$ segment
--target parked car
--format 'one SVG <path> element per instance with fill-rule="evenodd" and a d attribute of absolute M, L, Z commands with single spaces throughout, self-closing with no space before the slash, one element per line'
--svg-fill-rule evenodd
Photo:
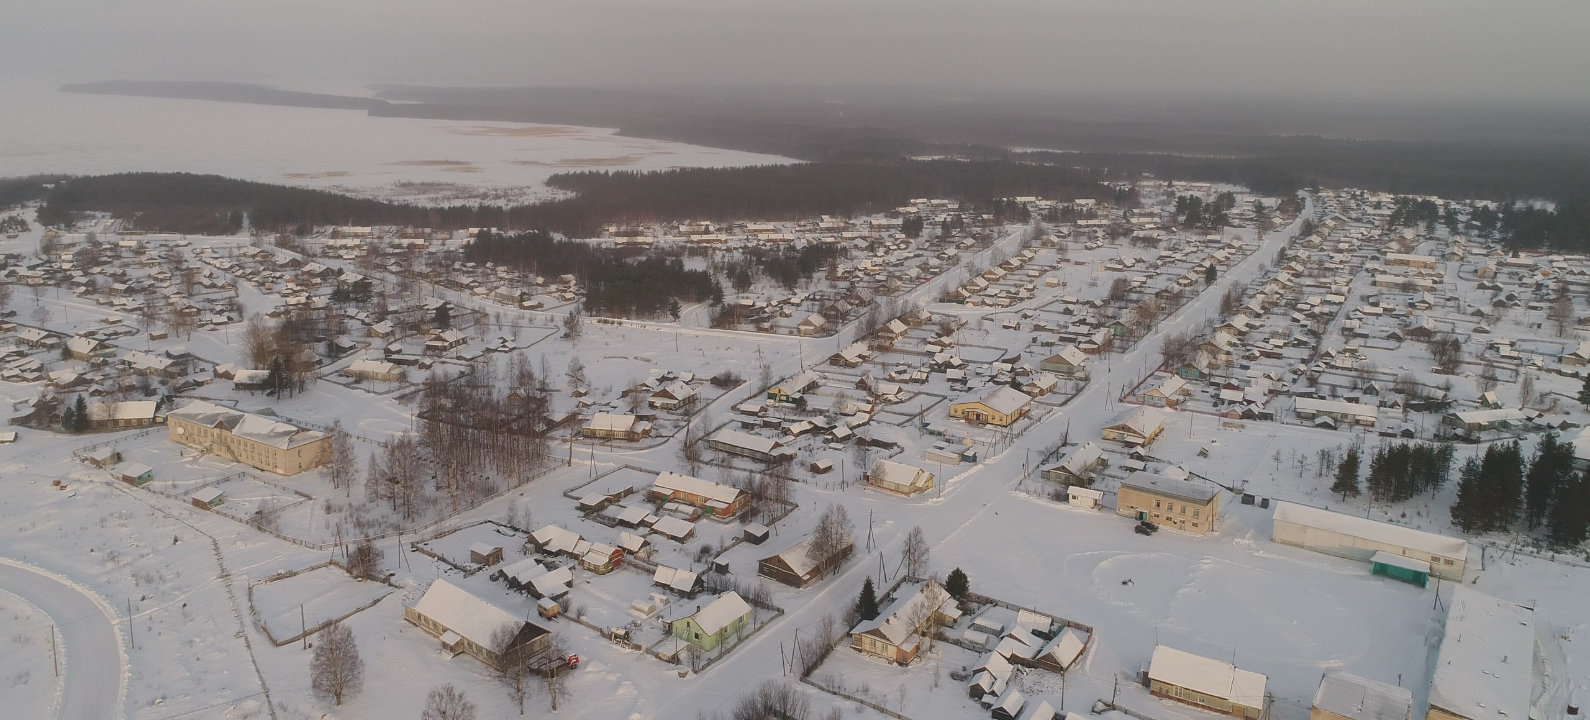
<path fill-rule="evenodd" d="M 1159 529 L 1157 524 L 1144 520 L 1135 526 L 1134 530 L 1139 534 L 1147 536 L 1154 534 Z"/>

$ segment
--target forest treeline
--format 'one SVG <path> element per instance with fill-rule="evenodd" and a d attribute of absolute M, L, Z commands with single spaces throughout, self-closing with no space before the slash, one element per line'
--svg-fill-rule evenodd
<path fill-rule="evenodd" d="M 847 216 L 889 210 L 914 197 L 988 198 L 1013 195 L 1109 199 L 1113 191 L 1100 184 L 1104 173 L 1068 167 L 1004 161 L 966 162 L 939 160 L 876 164 L 818 163 L 719 169 L 687 169 L 651 172 L 585 172 L 554 175 L 548 184 L 577 193 L 574 197 L 515 207 L 481 206 L 426 207 L 350 197 L 325 191 L 182 173 L 133 173 L 75 178 L 59 183 L 45 193 L 39 221 L 60 226 L 84 211 L 108 212 L 146 231 L 222 234 L 235 233 L 246 219 L 251 227 L 277 232 L 306 233 L 311 226 L 334 224 L 418 226 L 446 230 L 488 226 L 508 230 L 547 230 L 577 237 L 595 236 L 608 223 L 686 220 L 793 219 L 825 214 Z"/>
<path fill-rule="evenodd" d="M 446 230 L 488 226 L 510 231 L 546 230 L 574 237 L 595 237 L 604 225 L 687 220 L 788 220 L 825 214 L 847 216 L 886 211 L 918 196 L 962 199 L 983 210 L 995 210 L 992 198 L 1026 195 L 1056 198 L 1121 199 L 1108 183 L 1140 178 L 1095 154 L 1032 154 L 1048 163 L 1007 160 L 902 160 L 874 163 L 813 163 L 735 168 L 703 168 L 645 172 L 582 172 L 553 175 L 548 184 L 573 193 L 572 197 L 521 206 L 421 206 L 350 197 L 332 192 L 184 173 L 133 173 L 64 179 L 56 175 L 0 180 L 0 208 L 43 199 L 38 219 L 46 225 L 63 225 L 87 211 L 108 212 L 142 230 L 201 234 L 233 234 L 247 226 L 268 231 L 307 234 L 313 226 L 334 224 L 415 226 Z M 1512 202 L 1474 214 L 1481 233 L 1517 248 L 1569 252 L 1590 252 L 1590 197 L 1571 196 L 1550 209 Z M 1283 196 L 1311 184 L 1272 166 L 1235 161 L 1225 174 L 1197 159 L 1181 169 L 1203 168 L 1205 179 L 1241 183 L 1260 191 Z M 1456 225 L 1455 215 L 1438 213 L 1433 203 L 1407 200 L 1402 225 Z M 1073 166 L 1086 158 L 1106 163 L 1107 171 Z M 1159 161 L 1174 164 L 1190 161 L 1167 156 Z"/>
<path fill-rule="evenodd" d="M 589 313 L 622 317 L 645 317 L 679 313 L 678 300 L 722 302 L 724 290 L 709 271 L 686 269 L 679 258 L 653 255 L 640 257 L 645 251 L 600 247 L 582 242 L 558 239 L 540 230 L 513 235 L 496 234 L 482 230 L 464 252 L 465 260 L 482 263 L 490 262 L 546 276 L 574 275 L 585 289 L 584 309 Z"/>

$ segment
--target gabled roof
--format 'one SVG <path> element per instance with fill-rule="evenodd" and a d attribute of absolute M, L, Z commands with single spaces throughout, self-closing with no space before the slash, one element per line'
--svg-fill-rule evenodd
<path fill-rule="evenodd" d="M 1008 386 L 1002 385 L 990 391 L 978 391 L 967 395 L 955 401 L 952 405 L 958 405 L 978 403 L 1004 415 L 1012 415 L 1030 405 L 1031 397 L 1020 391 Z"/>
<path fill-rule="evenodd" d="M 1150 664 L 1149 675 L 1151 679 L 1252 708 L 1263 708 L 1267 676 L 1237 668 L 1230 664 L 1181 651 L 1161 645 L 1156 647 Z"/>
<path fill-rule="evenodd" d="M 730 591 L 719 596 L 691 616 L 706 634 L 714 634 L 729 626 L 736 620 L 751 613 L 751 608 L 736 592 Z"/>
<path fill-rule="evenodd" d="M 690 476 L 666 471 L 660 474 L 654 483 L 654 489 L 670 493 L 675 491 L 708 498 L 727 504 L 732 503 L 744 493 L 740 489 Z"/>
<path fill-rule="evenodd" d="M 1118 414 L 1107 423 L 1106 428 L 1123 429 L 1145 437 L 1164 426 L 1165 414 L 1146 406 L 1126 410 Z"/>
<path fill-rule="evenodd" d="M 511 626 L 517 630 L 527 623 L 514 615 L 442 579 L 436 579 L 414 607 L 417 611 L 462 637 L 484 648 L 492 648 L 492 635 L 504 626 Z"/>

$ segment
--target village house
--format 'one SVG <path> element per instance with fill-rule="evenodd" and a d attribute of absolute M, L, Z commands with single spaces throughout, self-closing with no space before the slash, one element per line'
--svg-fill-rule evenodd
<path fill-rule="evenodd" d="M 359 379 L 388 382 L 398 382 L 404 380 L 405 372 L 400 366 L 390 362 L 366 358 L 362 358 L 355 361 L 341 372 L 345 375 Z"/>
<path fill-rule="evenodd" d="M 330 459 L 332 437 L 322 432 L 302 429 L 272 418 L 221 407 L 205 401 L 194 401 L 181 408 L 167 413 L 168 436 L 172 441 L 209 452 L 226 459 L 282 475 L 292 475 L 321 465 Z"/>
<path fill-rule="evenodd" d="M 854 542 L 848 542 L 836 550 L 826 558 L 813 558 L 811 550 L 812 537 L 808 536 L 793 546 L 778 554 L 759 560 L 758 567 L 758 575 L 797 588 L 803 588 L 818 579 L 825 569 L 842 563 L 853 552 Z"/>
<path fill-rule="evenodd" d="M 649 436 L 653 428 L 652 423 L 639 419 L 634 415 L 599 412 L 594 414 L 581 429 L 582 436 L 589 438 L 626 440 L 627 441 L 638 441 Z"/>
<path fill-rule="evenodd" d="M 868 484 L 874 487 L 902 495 L 915 495 L 933 488 L 934 475 L 928 471 L 907 464 L 895 462 L 884 458 L 878 458 L 866 474 Z"/>
<path fill-rule="evenodd" d="M 1101 429 L 1101 436 L 1103 440 L 1119 442 L 1129 447 L 1140 447 L 1150 445 L 1164 429 L 1165 415 L 1159 411 L 1149 407 L 1139 407 L 1125 410 L 1115 416 Z"/>
<path fill-rule="evenodd" d="M 1449 413 L 1444 415 L 1441 422 L 1443 426 L 1468 434 L 1472 434 L 1517 426 L 1529 420 L 1533 415 L 1528 411 L 1517 409 L 1486 409 Z"/>
<path fill-rule="evenodd" d="M 1266 676 L 1237 668 L 1230 664 L 1159 645 L 1155 648 L 1148 671 L 1149 689 L 1153 695 L 1181 702 L 1242 720 L 1258 720 L 1266 711 Z"/>
<path fill-rule="evenodd" d="M 660 474 L 648 492 L 648 498 L 655 502 L 682 502 L 698 508 L 710 516 L 721 518 L 729 518 L 739 513 L 749 501 L 749 495 L 740 489 L 689 476 L 665 471 Z"/>
<path fill-rule="evenodd" d="M 1143 521 L 1148 521 L 1192 534 L 1203 535 L 1214 530 L 1217 526 L 1219 507 L 1219 489 L 1146 471 L 1135 471 L 1121 481 L 1117 494 L 1117 515 Z"/>
<path fill-rule="evenodd" d="M 440 639 L 443 649 L 454 654 L 468 654 L 495 669 L 533 657 L 547 650 L 551 643 L 551 636 L 548 630 L 508 612 L 442 579 L 436 579 L 415 606 L 404 608 L 405 620 Z M 502 628 L 513 628 L 513 638 L 506 648 L 494 648 L 494 641 Z"/>
<path fill-rule="evenodd" d="M 784 446 L 780 440 L 762 437 L 730 428 L 723 428 L 705 441 L 708 446 L 721 452 L 750 458 L 768 463 L 778 463 L 787 461 L 794 456 L 794 450 Z"/>
<path fill-rule="evenodd" d="M 922 635 L 931 626 L 952 622 L 954 616 L 959 614 L 947 593 L 934 581 L 904 584 L 895 592 L 895 597 L 874 619 L 861 621 L 849 633 L 852 649 L 907 666 L 918 654 L 924 643 Z M 947 605 L 953 615 L 946 615 L 943 611 Z"/>
<path fill-rule="evenodd" d="M 1312 704 L 1310 720 L 1412 720 L 1413 692 L 1406 688 L 1372 680 L 1338 670 L 1327 670 L 1323 675 Z"/>
<path fill-rule="evenodd" d="M 662 410 L 675 411 L 691 404 L 697 399 L 698 393 L 686 383 L 682 381 L 674 381 L 663 386 L 650 395 L 647 402 L 651 407 Z"/>
<path fill-rule="evenodd" d="M 767 398 L 776 402 L 794 402 L 795 398 L 816 386 L 822 377 L 812 370 L 806 370 L 768 389 Z"/>
<path fill-rule="evenodd" d="M 1165 378 L 1156 385 L 1139 396 L 1139 401 L 1146 405 L 1154 407 L 1176 407 L 1182 398 L 1190 394 L 1190 389 L 1184 379 L 1178 376 L 1173 375 Z"/>
<path fill-rule="evenodd" d="M 1346 423 L 1369 427 L 1374 427 L 1378 422 L 1378 408 L 1370 405 L 1343 401 L 1314 398 L 1300 397 L 1295 400 L 1295 408 L 1298 419 L 1314 421 L 1316 425 L 1320 425 L 1320 418 L 1325 418 L 1334 423 Z"/>
<path fill-rule="evenodd" d="M 101 402 L 88 407 L 88 428 L 93 429 L 118 429 L 147 427 L 158 424 L 157 409 L 158 405 L 156 401 Z"/>
<path fill-rule="evenodd" d="M 797 323 L 797 331 L 802 336 L 814 336 L 820 334 L 828 324 L 827 319 L 820 313 L 812 313 Z"/>
<path fill-rule="evenodd" d="M 1024 393 L 1011 387 L 1001 385 L 990 391 L 985 389 L 974 392 L 950 404 L 949 416 L 974 424 L 989 424 L 1002 427 L 1008 427 L 1026 414 L 1030 408 L 1032 398 Z"/>
<path fill-rule="evenodd" d="M 1091 484 L 1094 471 L 1106 465 L 1103 449 L 1094 443 L 1088 442 L 1072 450 L 1056 465 L 1043 469 L 1041 475 L 1044 479 L 1070 486 L 1089 487 Z"/>
<path fill-rule="evenodd" d="M 672 619 L 669 623 L 672 636 L 687 643 L 701 651 L 712 651 L 736 635 L 750 629 L 752 622 L 752 607 L 735 592 L 731 591 L 720 595 L 704 605 L 696 604 L 689 614 Z M 677 607 L 689 609 L 684 604 Z"/>

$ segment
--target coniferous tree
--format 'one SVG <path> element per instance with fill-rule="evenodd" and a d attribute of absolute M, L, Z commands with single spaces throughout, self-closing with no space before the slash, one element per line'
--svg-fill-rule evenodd
<path fill-rule="evenodd" d="M 62 412 L 61 429 L 66 432 L 75 432 L 76 423 L 75 414 L 75 409 L 68 405 Z"/>
<path fill-rule="evenodd" d="M 860 620 L 867 621 L 876 619 L 880 613 L 879 603 L 872 580 L 869 576 L 865 581 L 856 605 L 856 613 Z"/>
<path fill-rule="evenodd" d="M 1535 455 L 1527 472 L 1524 499 L 1524 515 L 1527 526 L 1531 529 L 1538 528 L 1547 518 L 1555 499 L 1557 487 L 1573 474 L 1572 445 L 1558 442 L 1556 432 L 1548 432 L 1538 443 Z"/>
<path fill-rule="evenodd" d="M 1359 448 L 1355 445 L 1349 448 L 1344 458 L 1338 466 L 1335 481 L 1331 487 L 1331 492 L 1340 494 L 1345 502 L 1346 497 L 1358 497 L 1361 492 L 1359 484 L 1359 471 L 1361 462 Z"/>
<path fill-rule="evenodd" d="M 1566 549 L 1579 547 L 1590 533 L 1590 471 L 1583 473 L 1572 473 L 1561 479 L 1556 489 L 1556 502 L 1551 506 L 1547 520 L 1548 538 L 1554 546 Z"/>
<path fill-rule="evenodd" d="M 290 385 L 281 356 L 276 356 L 271 360 L 266 381 L 267 394 L 276 396 Z"/>
<path fill-rule="evenodd" d="M 82 395 L 78 395 L 75 400 L 73 416 L 74 418 L 74 424 L 71 430 L 78 433 L 88 430 L 90 417 L 86 402 Z"/>
<path fill-rule="evenodd" d="M 1453 523 L 1465 533 L 1472 533 L 1481 529 L 1484 523 L 1482 515 L 1484 502 L 1484 490 L 1481 475 L 1481 460 L 1470 456 L 1461 467 L 1457 498 L 1450 511 Z"/>
<path fill-rule="evenodd" d="M 1487 478 L 1486 483 L 1491 504 L 1490 530 L 1506 530 L 1518 520 L 1523 504 L 1524 476 L 1524 463 L 1520 447 L 1517 441 L 1490 446 L 1482 463 L 1482 474 Z M 1495 456 L 1493 463 L 1492 457 L 1493 451 Z"/>
<path fill-rule="evenodd" d="M 1590 409 L 1590 374 L 1587 374 L 1583 384 L 1576 398 L 1585 408 Z"/>
<path fill-rule="evenodd" d="M 944 589 L 954 598 L 958 600 L 962 599 L 969 591 L 969 578 L 961 569 L 957 567 L 950 572 L 946 578 Z"/>

